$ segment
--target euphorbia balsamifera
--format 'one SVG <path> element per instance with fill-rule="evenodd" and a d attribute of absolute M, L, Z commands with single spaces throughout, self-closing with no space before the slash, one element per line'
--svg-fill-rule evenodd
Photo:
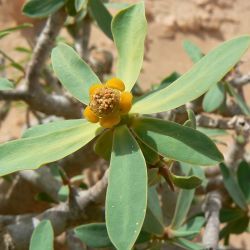
<path fill-rule="evenodd" d="M 3 144 L 0 148 L 0 176 L 6 175 L 19 170 L 34 169 L 44 164 L 58 160 L 74 152 L 102 133 L 107 136 L 100 137 L 108 141 L 112 137 L 112 145 L 107 157 L 110 161 L 109 181 L 106 202 L 106 224 L 109 237 L 116 248 L 122 250 L 131 249 L 141 230 L 146 213 L 148 192 L 147 163 L 152 163 L 158 164 L 164 157 L 172 161 L 179 161 L 196 165 L 213 165 L 223 160 L 223 156 L 209 138 L 197 130 L 172 122 L 143 116 L 176 108 L 199 97 L 220 80 L 239 60 L 250 44 L 250 36 L 242 36 L 226 42 L 203 57 L 192 69 L 168 86 L 154 91 L 132 101 L 131 89 L 137 80 L 142 64 L 147 26 L 144 7 L 144 3 L 139 3 L 122 10 L 114 16 L 111 26 L 113 38 L 118 51 L 117 78 L 109 80 L 104 86 L 90 68 L 77 54 L 72 48 L 64 44 L 59 45 L 52 51 L 52 63 L 54 71 L 63 85 L 74 97 L 87 106 L 84 112 L 86 119 L 59 121 L 34 127 L 27 130 L 21 139 Z M 154 155 L 161 156 L 154 159 Z M 102 150 L 107 152 L 106 148 Z"/>

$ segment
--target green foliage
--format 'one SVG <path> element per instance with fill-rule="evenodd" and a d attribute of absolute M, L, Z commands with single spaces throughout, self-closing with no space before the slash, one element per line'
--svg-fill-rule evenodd
<path fill-rule="evenodd" d="M 33 25 L 29 23 L 23 23 L 23 24 L 15 26 L 15 27 L 5 29 L 1 30 L 0 31 L 0 39 L 16 31 L 18 31 L 24 29 L 33 27 Z"/>
<path fill-rule="evenodd" d="M 226 92 L 223 84 L 219 82 L 211 87 L 205 95 L 202 104 L 204 111 L 209 112 L 211 112 L 219 108 L 223 103 L 225 99 Z"/>
<path fill-rule="evenodd" d="M 243 113 L 244 114 L 248 116 L 250 116 L 250 109 L 239 94 L 237 92 L 231 85 L 232 84 L 227 83 L 226 85 L 228 90 L 231 96 L 232 95 L 235 99 L 236 103 L 238 104 L 240 108 Z"/>
<path fill-rule="evenodd" d="M 221 172 L 223 176 L 225 186 L 230 195 L 234 201 L 238 206 L 244 210 L 248 209 L 247 208 L 247 204 L 244 198 L 244 196 L 238 184 L 231 171 L 225 164 L 221 163 L 220 166 Z"/>
<path fill-rule="evenodd" d="M 177 230 L 182 224 L 186 218 L 188 212 L 190 208 L 192 201 L 194 197 L 194 189 L 190 190 L 186 189 L 181 189 L 179 192 L 176 206 L 174 216 L 171 223 L 171 228 Z"/>
<path fill-rule="evenodd" d="M 194 63 L 198 62 L 203 56 L 203 53 L 201 51 L 195 44 L 188 40 L 185 40 L 183 44 L 183 47 L 186 52 L 190 58 Z"/>
<path fill-rule="evenodd" d="M 220 81 L 225 74 L 238 62 L 240 58 L 246 51 L 250 44 L 250 36 L 243 36 L 231 40 L 224 43 L 209 53 L 196 63 L 190 71 L 183 75 L 170 85 L 160 91 L 147 95 L 136 102 L 133 106 L 131 112 L 134 113 L 149 114 L 166 111 L 176 108 L 186 103 L 195 99 L 200 96 L 205 92 L 213 85 Z"/>
<path fill-rule="evenodd" d="M 137 141 L 139 145 L 145 159 L 147 163 L 151 165 L 155 165 L 159 162 L 160 158 L 157 152 L 153 150 L 140 140 Z"/>
<path fill-rule="evenodd" d="M 87 246 L 97 248 L 111 248 L 113 249 L 114 247 L 108 236 L 106 225 L 105 223 L 94 223 L 90 224 L 84 225 L 75 228 L 75 232 L 77 236 L 83 243 L 87 244 Z M 146 242 L 150 240 L 150 235 L 147 233 L 142 231 L 139 236 L 136 242 L 137 243 L 142 243 Z"/>
<path fill-rule="evenodd" d="M 75 0 L 75 8 L 78 13 L 84 6 L 85 6 L 88 1 L 89 0 Z"/>
<path fill-rule="evenodd" d="M 185 237 L 192 238 L 200 233 L 202 227 L 205 223 L 205 218 L 202 216 L 197 216 L 193 218 L 192 218 L 186 222 L 183 226 L 179 227 L 178 230 L 172 230 L 171 233 L 174 237 Z"/>
<path fill-rule="evenodd" d="M 143 230 L 147 232 L 152 233 L 158 235 L 162 235 L 164 231 L 164 224 L 162 212 L 158 196 L 157 192 L 155 187 L 150 187 L 148 190 L 148 201 L 146 215 L 143 226 Z"/>
<path fill-rule="evenodd" d="M 28 0 L 26 4 L 24 5 L 23 10 L 24 15 L 34 18 L 41 18 L 46 17 L 54 13 L 58 10 L 63 6 L 65 5 L 66 1 L 67 0 Z"/>
<path fill-rule="evenodd" d="M 196 128 L 195 113 L 188 109 L 188 119 L 183 126 L 177 123 L 138 115 L 161 112 L 176 108 L 199 97 L 206 92 L 203 102 L 204 111 L 210 112 L 219 108 L 225 99 L 225 89 L 233 95 L 244 113 L 249 116 L 250 110 L 235 90 L 228 84 L 218 83 L 237 62 L 249 46 L 250 36 L 243 36 L 224 43 L 205 56 L 193 43 L 186 41 L 183 46 L 192 60 L 196 63 L 190 71 L 181 76 L 175 72 L 168 76 L 149 93 L 135 100 L 130 114 L 112 129 L 103 130 L 96 124 L 90 123 L 83 119 L 54 122 L 29 128 L 20 140 L 11 141 L 0 146 L 0 176 L 26 169 L 34 169 L 44 164 L 59 160 L 84 146 L 98 134 L 103 132 L 95 142 L 94 150 L 97 154 L 110 162 L 109 177 L 105 211 L 106 223 L 98 223 L 80 226 L 75 229 L 76 234 L 87 246 L 98 248 L 109 247 L 124 250 L 131 249 L 136 243 L 148 241 L 156 236 L 164 238 L 169 231 L 167 241 L 187 249 L 202 249 L 201 245 L 191 241 L 200 231 L 204 223 L 204 217 L 198 216 L 187 219 L 196 188 L 204 181 L 204 170 L 199 166 L 214 165 L 223 160 L 223 156 L 209 137 L 224 135 L 225 131 Z M 57 11 L 65 5 L 69 15 L 76 16 L 88 3 L 88 9 L 100 28 L 110 39 L 114 39 L 118 54 L 117 77 L 124 81 L 127 92 L 132 89 L 138 78 L 142 65 L 147 26 L 143 2 L 132 5 L 120 11 L 113 19 L 102 0 L 29 0 L 24 6 L 23 12 L 30 17 L 45 17 Z M 71 47 L 65 44 L 61 44 L 52 50 L 52 66 L 62 85 L 77 99 L 86 105 L 90 103 L 89 89 L 93 84 L 100 83 L 99 78 Z M 242 162 L 237 173 L 238 181 L 224 164 L 220 165 L 226 188 L 234 201 L 239 207 L 221 211 L 221 220 L 227 223 L 220 233 L 222 238 L 228 237 L 232 232 L 237 233 L 245 231 L 250 219 L 246 216 L 247 204 L 250 199 L 249 164 Z M 156 186 L 151 186 L 162 181 L 157 166 L 167 161 L 180 161 L 180 167 L 185 176 L 174 175 L 168 168 L 169 182 L 180 188 L 173 217 L 170 225 L 165 226 Z M 39 224 L 32 236 L 30 250 L 53 249 L 53 231 L 49 220 Z M 66 201 L 69 196 L 69 186 L 64 184 L 59 191 L 59 201 Z M 14 86 L 7 80 L 0 77 L 0 90 L 11 90 Z M 0 37 L 24 27 L 20 26 L 13 29 L 0 31 Z M 48 197 L 40 193 L 39 199 L 50 201 Z M 13 65 L 24 72 L 23 67 L 12 61 Z M 236 223 L 242 223 L 239 228 Z"/>
<path fill-rule="evenodd" d="M 171 178 L 175 186 L 176 186 L 183 189 L 193 189 L 201 185 L 202 181 L 203 180 L 198 177 L 193 175 L 191 176 L 178 176 L 171 173 Z"/>
<path fill-rule="evenodd" d="M 52 226 L 50 222 L 51 221 L 45 220 L 40 222 L 33 232 L 31 239 L 29 250 L 52 250 L 54 249 L 53 244 L 54 238 L 54 234 Z"/>
<path fill-rule="evenodd" d="M 56 124 L 47 124 L 38 126 L 33 128 L 27 133 L 35 135 L 34 137 L 30 137 L 8 142 L 0 146 L 0 176 L 2 176 L 14 172 L 27 169 L 35 169 L 44 164 L 58 160 L 72 153 L 86 144 L 96 136 L 96 131 L 99 126 L 88 123 L 84 120 L 76 120 L 74 121 L 61 121 Z M 36 130 L 42 131 L 39 136 Z M 32 154 L 27 154 L 32 148 Z M 53 126 L 54 128 L 49 131 Z"/>
<path fill-rule="evenodd" d="M 108 161 L 110 160 L 112 150 L 113 134 L 113 130 L 108 130 L 104 132 L 97 138 L 97 139 L 94 145 L 94 149 L 95 153 L 103 158 Z"/>
<path fill-rule="evenodd" d="M 237 174 L 237 179 L 240 187 L 248 203 L 250 203 L 250 166 L 246 161 L 242 161 L 238 167 Z"/>
<path fill-rule="evenodd" d="M 90 12 L 96 21 L 101 30 L 112 40 L 113 38 L 111 27 L 112 16 L 109 12 L 105 6 L 102 2 L 102 0 L 89 0 L 89 4 Z"/>
<path fill-rule="evenodd" d="M 227 131 L 222 129 L 215 129 L 207 128 L 199 127 L 196 129 L 209 137 L 213 138 L 214 137 L 220 136 L 224 136 L 228 135 Z"/>
<path fill-rule="evenodd" d="M 112 30 L 114 41 L 118 51 L 118 56 L 117 77 L 123 80 L 126 86 L 126 90 L 129 91 L 131 90 L 137 80 L 142 66 L 144 51 L 144 45 L 147 29 L 147 24 L 145 16 L 144 3 L 142 2 L 131 6 L 126 9 L 120 11 L 114 18 L 112 22 Z"/>
<path fill-rule="evenodd" d="M 108 236 L 106 225 L 105 223 L 92 223 L 94 224 L 89 224 L 80 226 L 75 229 L 75 232 L 77 236 L 83 243 L 87 244 L 87 246 L 97 248 L 112 247 L 113 245 L 110 240 Z"/>
<path fill-rule="evenodd" d="M 114 129 L 113 147 L 111 157 L 109 177 L 109 182 L 106 199 L 106 220 L 109 237 L 117 249 L 131 249 L 135 242 L 139 234 L 145 217 L 147 202 L 147 177 L 146 164 L 139 146 L 126 126 L 121 126 Z"/>
<path fill-rule="evenodd" d="M 195 130 L 178 124 L 173 122 L 165 121 L 159 119 L 147 118 L 139 118 L 134 120 L 132 127 L 133 130 L 140 139 L 154 150 L 164 156 L 168 158 L 199 165 L 212 165 L 223 160 L 223 157 L 214 144 L 210 139 L 201 133 Z"/>
<path fill-rule="evenodd" d="M 2 78 L 0 76 L 0 91 L 10 90 L 14 88 L 12 87 L 14 87 L 12 81 L 11 83 L 8 79 Z"/>
<path fill-rule="evenodd" d="M 87 105 L 89 104 L 89 89 L 91 85 L 101 82 L 96 75 L 91 69 L 79 56 L 71 47 L 65 44 L 61 44 L 53 49 L 51 57 L 52 61 L 52 65 L 55 72 L 57 76 L 65 88 L 76 98 L 83 103 Z"/>

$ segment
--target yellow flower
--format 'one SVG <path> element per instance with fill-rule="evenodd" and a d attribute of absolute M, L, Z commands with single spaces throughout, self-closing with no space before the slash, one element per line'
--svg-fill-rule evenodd
<path fill-rule="evenodd" d="M 89 105 L 85 108 L 84 113 L 85 118 L 90 122 L 95 123 L 100 122 L 100 125 L 105 128 L 111 128 L 119 123 L 121 119 L 121 115 L 127 114 L 132 106 L 132 101 L 133 97 L 131 93 L 125 91 L 125 85 L 120 79 L 116 78 L 112 78 L 105 83 L 107 84 L 96 84 L 92 85 L 90 89 L 89 89 L 90 101 Z"/>

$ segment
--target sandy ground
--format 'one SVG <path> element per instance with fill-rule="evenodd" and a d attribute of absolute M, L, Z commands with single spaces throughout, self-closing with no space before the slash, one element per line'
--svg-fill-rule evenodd
<path fill-rule="evenodd" d="M 174 71 L 184 73 L 193 65 L 182 48 L 183 41 L 186 39 L 190 40 L 199 46 L 205 53 L 223 41 L 239 35 L 250 33 L 250 0 L 146 0 L 147 15 L 149 22 L 145 61 L 144 61 L 142 73 L 139 80 L 144 89 L 148 88 L 153 83 L 157 83 L 166 76 Z M 1 128 L 0 133 L 0 141 L 3 141 L 20 136 L 25 120 L 25 109 L 23 105 L 17 105 L 10 113 Z M 25 40 L 17 32 L 4 39 L 0 40 L 0 49 L 6 52 L 14 58 L 20 58 L 20 54 L 13 49 L 18 46 L 28 46 Z M 113 45 L 99 30 L 95 28 L 91 36 L 91 45 L 97 45 L 112 50 L 115 56 L 115 50 Z M 244 250 L 250 250 L 249 234 L 245 234 L 239 237 L 233 236 L 231 240 L 231 245 L 236 248 Z M 4 10 L 0 8 L 0 29 L 14 25 L 13 21 L 6 17 Z M 250 72 L 250 51 L 244 57 L 244 63 L 242 67 L 245 72 Z M 250 85 L 245 91 L 247 99 L 250 105 Z M 19 74 L 15 69 L 8 77 L 15 77 Z M 132 0 L 129 2 L 136 2 Z"/>

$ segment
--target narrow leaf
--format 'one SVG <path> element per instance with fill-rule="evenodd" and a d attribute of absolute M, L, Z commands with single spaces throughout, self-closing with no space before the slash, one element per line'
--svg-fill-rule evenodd
<path fill-rule="evenodd" d="M 94 150 L 96 154 L 102 157 L 106 160 L 109 161 L 111 156 L 112 149 L 113 135 L 113 131 L 111 130 L 106 130 L 108 131 L 103 132 L 97 139 L 94 145 Z"/>
<path fill-rule="evenodd" d="M 4 78 L 1 78 L 0 76 L 0 91 L 9 90 L 13 89 L 14 88 L 13 83 L 8 80 Z"/>
<path fill-rule="evenodd" d="M 234 65 L 238 62 L 240 58 L 246 51 L 250 44 L 250 36 L 242 36 L 237 38 L 227 41 L 209 53 L 197 62 L 190 71 L 183 75 L 173 83 L 167 87 L 161 90 L 141 98 L 133 105 L 131 112 L 134 113 L 148 114 L 166 111 L 176 108 L 184 104 L 197 98 L 207 91 L 211 86 L 220 81 L 227 72 L 231 70 Z"/>
<path fill-rule="evenodd" d="M 197 216 L 187 221 L 187 223 L 186 223 L 177 230 L 172 230 L 171 233 L 176 237 L 185 237 L 192 238 L 198 234 L 200 233 L 202 227 L 205 223 L 205 218 L 202 216 Z"/>
<path fill-rule="evenodd" d="M 185 162 L 197 165 L 212 165 L 223 160 L 223 156 L 218 150 L 215 145 L 208 137 L 196 130 L 186 127 L 180 125 L 176 123 L 157 119 L 143 117 L 145 118 L 141 118 L 135 119 L 132 125 L 132 128 L 137 136 L 146 144 L 154 150 L 160 154 L 171 159 Z"/>
<path fill-rule="evenodd" d="M 247 204 L 244 198 L 244 196 L 237 182 L 229 168 L 224 164 L 222 162 L 220 165 L 220 169 L 223 176 L 224 182 L 224 184 L 228 192 L 236 204 L 244 210 L 248 209 L 247 208 Z"/>
<path fill-rule="evenodd" d="M 220 239 L 228 237 L 231 234 L 240 234 L 247 230 L 249 223 L 249 219 L 246 215 L 245 217 L 240 218 L 236 220 L 232 221 L 225 225 L 220 232 L 220 236 L 219 234 Z"/>
<path fill-rule="evenodd" d="M 115 128 L 113 142 L 113 148 L 111 158 L 109 177 L 109 182 L 106 199 L 106 220 L 108 233 L 111 240 L 117 249 L 131 249 L 135 242 L 139 234 L 145 217 L 147 202 L 147 177 L 146 164 L 141 151 L 136 141 L 126 126 L 123 126 Z"/>
<path fill-rule="evenodd" d="M 129 91 L 131 90 L 137 80 L 142 66 L 144 51 L 144 43 L 146 35 L 147 29 L 147 24 L 145 16 L 145 9 L 144 4 L 142 1 L 141 3 L 135 4 L 121 11 L 113 18 L 112 25 L 112 30 L 114 41 L 118 51 L 118 56 L 117 77 L 123 80 L 126 86 L 126 90 Z"/>
<path fill-rule="evenodd" d="M 245 197 L 249 204 L 250 202 L 250 166 L 247 162 L 243 161 L 242 161 L 239 166 L 237 172 L 237 176 L 239 185 Z"/>
<path fill-rule="evenodd" d="M 227 87 L 230 93 L 235 99 L 236 103 L 238 104 L 240 108 L 243 113 L 244 114 L 248 116 L 250 116 L 250 109 L 239 94 L 237 92 L 231 85 L 232 84 L 227 83 Z"/>
<path fill-rule="evenodd" d="M 186 52 L 190 58 L 194 63 L 198 62 L 203 56 L 203 53 L 202 52 L 195 44 L 188 40 L 185 40 L 183 44 L 183 47 Z"/>
<path fill-rule="evenodd" d="M 50 222 L 51 221 L 45 220 L 40 222 L 33 232 L 31 239 L 29 250 L 52 250 L 54 249 L 53 244 L 54 238 L 54 234 L 52 226 Z"/>
<path fill-rule="evenodd" d="M 236 220 L 245 216 L 245 212 L 241 209 L 239 207 L 236 207 L 232 208 L 222 208 L 220 211 L 220 222 L 223 223 Z"/>
<path fill-rule="evenodd" d="M 158 195 L 155 187 L 150 187 L 148 190 L 148 202 L 146 216 L 144 221 L 143 228 L 144 231 L 158 235 L 162 235 L 164 231 L 164 224 L 162 212 L 159 201 Z"/>
<path fill-rule="evenodd" d="M 75 0 L 75 8 L 78 13 L 84 6 L 88 0 Z"/>
<path fill-rule="evenodd" d="M 175 230 L 176 229 L 180 228 L 180 227 L 184 221 L 191 206 L 192 201 L 194 197 L 194 193 L 195 191 L 194 189 L 190 190 L 185 189 L 181 189 L 179 192 L 177 199 L 177 201 L 173 218 L 171 224 L 171 228 Z M 191 168 L 188 175 L 194 174 Z"/>
<path fill-rule="evenodd" d="M 58 10 L 65 4 L 65 0 L 30 0 L 26 2 L 23 8 L 23 11 L 24 15 L 34 18 L 39 18 L 46 17 L 54 13 Z"/>
<path fill-rule="evenodd" d="M 88 246 L 90 247 L 97 248 L 112 247 L 113 245 L 110 240 L 108 236 L 106 225 L 105 223 L 92 223 L 94 224 L 89 224 L 80 226 L 75 229 L 76 236 L 84 243 Z"/>
<path fill-rule="evenodd" d="M 7 29 L 0 30 L 0 38 L 1 38 L 7 35 L 12 33 L 13 32 L 18 31 L 24 29 L 33 27 L 34 26 L 30 23 L 23 23 L 23 24 L 15 26 L 10 28 L 5 28 Z"/>
<path fill-rule="evenodd" d="M 107 9 L 101 0 L 90 0 L 89 3 L 90 12 L 96 21 L 101 30 L 112 40 L 113 38 L 111 27 L 112 16 Z"/>
<path fill-rule="evenodd" d="M 89 89 L 93 84 L 100 83 L 100 81 L 96 75 L 91 69 L 79 56 L 71 47 L 65 44 L 61 44 L 52 50 L 52 65 L 55 73 L 65 88 L 77 99 L 83 103 L 87 105 L 89 104 Z"/>
<path fill-rule="evenodd" d="M 199 127 L 196 129 L 209 137 L 224 136 L 228 135 L 227 131 L 222 129 L 215 129 L 200 127 Z"/>
<path fill-rule="evenodd" d="M 89 247 L 98 248 L 112 248 L 113 250 L 113 245 L 109 238 L 107 230 L 106 225 L 105 223 L 94 223 L 92 224 L 88 224 L 80 226 L 75 229 L 75 232 L 78 238 Z M 141 231 L 137 240 L 136 243 L 142 243 L 146 242 L 150 240 L 150 236 L 148 233 Z"/>
<path fill-rule="evenodd" d="M 142 152 L 147 163 L 151 165 L 155 165 L 158 161 L 159 163 L 160 158 L 157 152 L 156 152 L 149 147 L 141 141 L 139 140 L 137 140 L 138 143 Z"/>
<path fill-rule="evenodd" d="M 204 111 L 209 112 L 211 112 L 217 109 L 221 106 L 224 101 L 225 97 L 225 89 L 223 84 L 221 83 L 217 83 L 209 89 L 207 93 L 205 95 L 202 104 Z"/>
<path fill-rule="evenodd" d="M 193 189 L 201 185 L 202 181 L 203 180 L 194 175 L 190 176 L 178 176 L 171 173 L 171 178 L 175 186 L 176 186 L 183 189 Z"/>
<path fill-rule="evenodd" d="M 86 122 L 85 120 L 81 120 L 82 124 L 79 125 L 79 120 L 75 120 L 75 125 L 72 121 L 68 126 L 60 125 L 65 128 L 57 131 L 53 131 L 49 134 L 47 129 L 45 129 L 46 125 L 38 126 L 38 129 L 45 131 L 40 136 L 30 137 L 8 142 L 0 146 L 0 176 L 6 175 L 20 170 L 35 169 L 44 164 L 58 160 L 68 155 L 81 148 L 96 136 L 98 125 Z M 33 135 L 38 133 L 33 132 L 32 131 Z M 49 124 L 50 128 L 53 125 Z"/>

